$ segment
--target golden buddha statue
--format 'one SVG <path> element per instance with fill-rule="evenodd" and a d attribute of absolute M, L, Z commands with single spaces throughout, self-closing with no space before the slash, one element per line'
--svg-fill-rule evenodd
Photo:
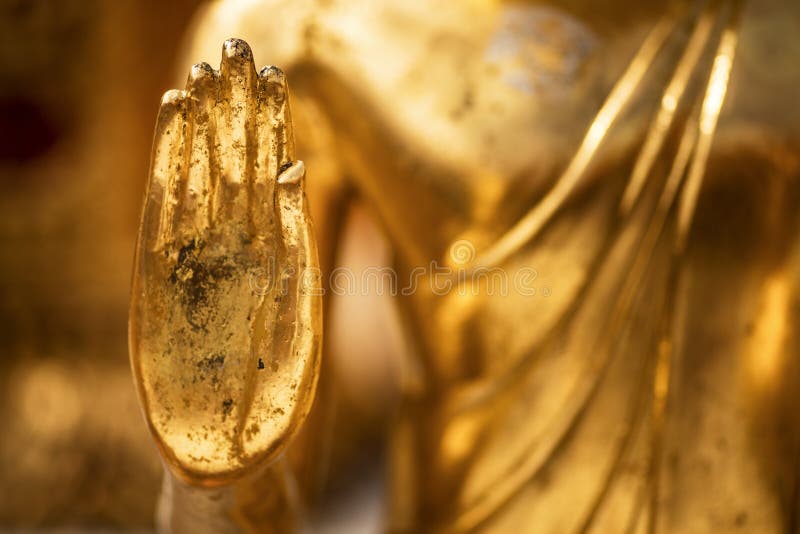
<path fill-rule="evenodd" d="M 346 413 L 332 422 L 326 407 L 339 385 L 318 356 L 323 300 L 336 260 L 343 213 L 353 201 L 366 204 L 392 247 L 397 302 L 407 340 L 400 407 L 390 429 L 389 532 L 788 532 L 798 529 L 800 440 L 797 412 L 800 369 L 792 356 L 798 266 L 795 240 L 800 110 L 792 101 L 800 80 L 800 40 L 783 39 L 797 30 L 800 10 L 788 2 L 581 2 L 349 2 L 301 0 L 290 2 L 225 0 L 209 5 L 196 22 L 187 48 L 191 61 L 212 59 L 225 41 L 219 72 L 204 63 L 193 66 L 185 90 L 166 93 L 158 123 L 132 293 L 131 355 L 144 412 L 168 468 L 160 513 L 161 527 L 176 531 L 297 531 L 303 522 L 303 503 L 325 480 L 317 466 L 329 439 L 347 439 L 347 432 L 324 432 L 330 426 L 347 429 Z"/>

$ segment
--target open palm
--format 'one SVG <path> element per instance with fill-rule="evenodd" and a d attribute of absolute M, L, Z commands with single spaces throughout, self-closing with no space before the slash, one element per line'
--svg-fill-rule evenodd
<path fill-rule="evenodd" d="M 223 483 L 275 458 L 307 415 L 312 403 L 319 367 L 321 308 L 316 249 L 304 192 L 304 166 L 294 160 L 286 81 L 281 70 L 269 66 L 256 74 L 250 49 L 242 40 L 226 40 L 219 72 L 203 63 L 193 66 L 185 91 L 168 91 L 163 98 L 155 134 L 152 162 L 134 269 L 130 326 L 130 343 L 132 363 L 146 419 L 169 466 L 182 478 L 204 484 Z"/>

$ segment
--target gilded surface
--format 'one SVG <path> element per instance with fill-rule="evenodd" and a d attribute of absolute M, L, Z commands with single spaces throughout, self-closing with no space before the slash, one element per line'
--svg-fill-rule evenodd
<path fill-rule="evenodd" d="M 800 78 L 797 44 L 789 38 L 785 54 L 770 51 L 797 27 L 797 9 L 784 2 L 649 3 L 643 6 L 486 2 L 229 2 L 213 3 L 197 21 L 188 50 L 192 61 L 215 56 L 220 42 L 232 35 L 248 40 L 259 60 L 282 66 L 291 82 L 299 154 L 307 161 L 336 162 L 309 169 L 308 191 L 325 282 L 335 258 L 339 216 L 352 197 L 369 206 L 392 247 L 396 277 L 415 284 L 396 296 L 408 341 L 401 406 L 391 429 L 388 529 L 395 532 L 788 532 L 798 529 L 798 449 L 796 333 L 798 127 L 800 111 L 793 101 Z M 303 265 L 291 229 L 313 244 L 305 214 L 288 224 L 281 217 L 258 221 L 278 170 L 267 153 L 277 145 L 259 136 L 277 123 L 273 110 L 260 116 L 264 99 L 275 98 L 252 67 L 238 63 L 241 41 L 226 41 L 221 74 L 196 66 L 186 93 L 167 93 L 157 129 L 151 187 L 143 223 L 134 291 L 134 364 L 146 414 L 170 467 L 194 485 L 216 484 L 235 509 L 242 478 L 287 450 L 285 468 L 296 474 L 302 490 L 320 484 L 309 467 L 324 460 L 324 411 L 337 380 L 322 365 L 320 396 L 296 440 L 288 439 L 311 405 L 311 386 L 287 397 L 277 395 L 289 384 L 313 383 L 317 370 L 310 340 L 322 334 L 320 320 L 302 311 L 314 298 L 268 308 L 243 281 L 243 273 L 277 253 L 278 262 Z M 260 524 L 229 517 L 229 528 L 275 526 L 262 506 Z M 179 519 L 190 512 L 177 498 L 163 506 Z M 219 104 L 203 93 L 206 76 L 219 88 Z M 265 327 L 294 332 L 288 336 L 259 332 Z M 275 184 L 278 207 L 284 180 Z"/>

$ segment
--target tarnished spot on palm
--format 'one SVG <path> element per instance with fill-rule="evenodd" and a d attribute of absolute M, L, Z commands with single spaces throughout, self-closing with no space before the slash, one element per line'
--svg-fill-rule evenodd
<path fill-rule="evenodd" d="M 294 161 L 286 82 L 280 70 L 269 66 L 256 74 L 250 49 L 242 40 L 226 40 L 219 72 L 203 63 L 193 66 L 185 91 L 168 91 L 163 98 L 154 139 L 152 162 L 134 269 L 130 326 L 132 365 L 146 419 L 168 464 L 176 474 L 192 483 L 222 484 L 277 457 L 311 409 L 319 366 L 321 310 L 316 248 L 304 192 L 304 166 Z"/>

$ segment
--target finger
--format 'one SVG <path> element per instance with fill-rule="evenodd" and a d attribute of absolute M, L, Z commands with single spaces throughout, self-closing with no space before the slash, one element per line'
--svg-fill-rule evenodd
<path fill-rule="evenodd" d="M 170 90 L 164 94 L 160 107 L 154 139 L 150 175 L 142 229 L 143 240 L 146 250 L 162 249 L 172 239 L 175 220 L 175 212 L 179 197 L 183 174 L 186 170 L 184 154 L 184 146 L 186 115 L 186 95 L 184 91 Z"/>
<path fill-rule="evenodd" d="M 284 72 L 279 68 L 272 66 L 263 68 L 259 75 L 260 93 L 259 123 L 267 126 L 264 139 L 266 150 L 264 157 L 266 172 L 263 176 L 274 181 L 283 168 L 294 159 L 294 141 L 289 102 L 288 86 Z"/>
<path fill-rule="evenodd" d="M 288 89 L 284 73 L 277 67 L 268 66 L 260 71 L 258 83 L 258 153 L 252 194 L 253 198 L 251 217 L 254 227 L 254 234 L 258 236 L 268 236 L 274 234 L 274 187 L 280 169 L 294 158 L 293 134 L 289 108 Z"/>
<path fill-rule="evenodd" d="M 288 164 L 277 178 L 277 205 L 281 229 L 281 234 L 286 250 L 288 260 L 302 268 L 310 262 L 315 266 L 316 256 L 316 249 L 310 225 L 310 217 L 305 192 L 305 167 L 303 161 L 297 161 Z"/>
<path fill-rule="evenodd" d="M 200 63 L 193 66 L 185 87 L 189 98 L 190 113 L 192 117 L 189 138 L 189 164 L 186 191 L 183 201 L 183 227 L 197 235 L 210 225 L 211 201 L 219 182 L 219 162 L 216 147 L 215 106 L 219 97 L 219 75 L 206 63 Z"/>
<path fill-rule="evenodd" d="M 262 422 L 256 437 L 258 443 L 285 443 L 304 421 L 312 405 L 319 368 L 322 325 L 321 306 L 321 291 L 315 291 L 314 286 L 319 287 L 318 278 L 308 277 L 307 273 L 313 273 L 318 264 L 316 247 L 303 188 L 304 166 L 302 162 L 294 162 L 278 175 L 275 185 L 281 247 L 279 264 L 283 266 L 280 286 L 265 305 L 269 308 L 257 323 L 269 325 L 272 339 L 277 342 L 255 347 L 265 354 L 266 371 L 258 379 L 271 394 L 255 397 L 251 407 L 251 413 L 267 413 L 272 414 Z M 271 406 L 282 406 L 280 413 L 270 409 Z M 288 387 L 276 387 L 277 383 L 291 385 Z"/>
<path fill-rule="evenodd" d="M 302 160 L 290 164 L 278 177 L 276 184 L 277 192 L 276 196 L 284 258 L 283 264 L 289 266 L 294 272 L 287 287 L 287 291 L 282 301 L 277 323 L 289 329 L 287 333 L 292 341 L 290 345 L 285 344 L 280 347 L 283 353 L 276 356 L 285 360 L 285 366 L 294 369 L 312 389 L 318 363 L 319 337 L 321 330 L 321 284 L 316 243 L 314 236 L 308 204 L 304 189 L 305 169 Z M 301 411 L 306 403 L 298 401 Z"/>
<path fill-rule="evenodd" d="M 244 41 L 237 39 L 229 39 L 224 43 L 220 73 L 220 104 L 218 108 L 218 127 L 217 132 L 221 153 L 221 181 L 218 193 L 219 204 L 216 208 L 217 217 L 223 213 L 232 220 L 246 217 L 248 197 L 245 192 L 253 173 L 255 154 L 254 126 L 257 82 L 257 77 L 250 48 Z"/>

